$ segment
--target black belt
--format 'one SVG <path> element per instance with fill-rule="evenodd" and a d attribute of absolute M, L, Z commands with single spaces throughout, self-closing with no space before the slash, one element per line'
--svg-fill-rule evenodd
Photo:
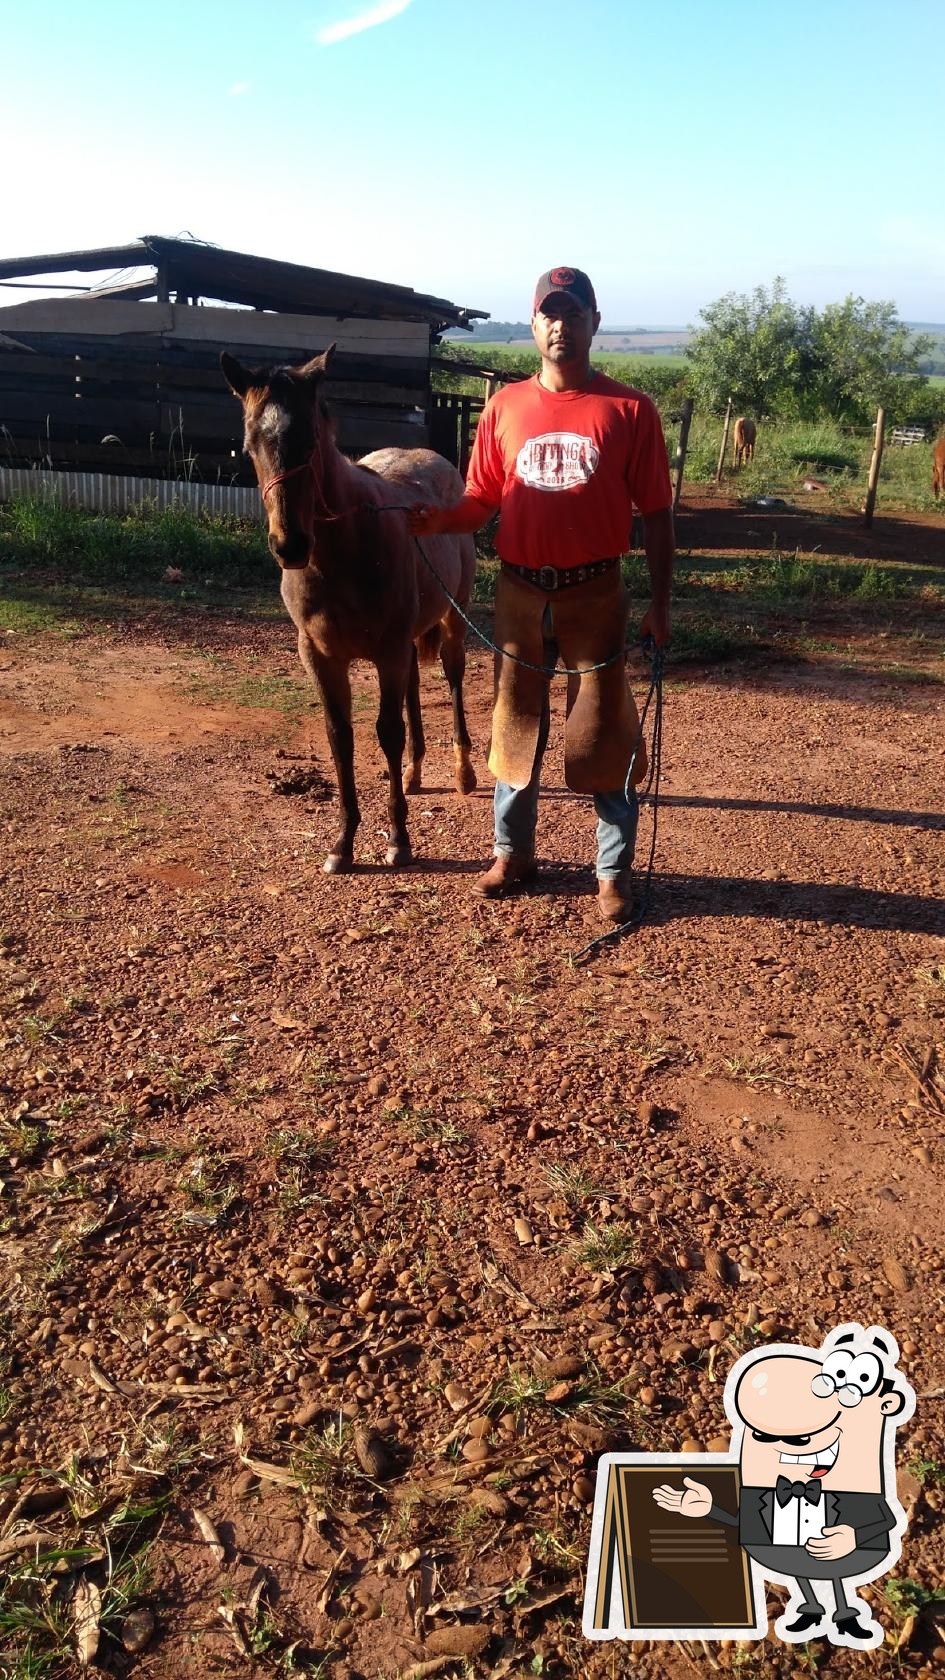
<path fill-rule="evenodd" d="M 538 568 L 502 562 L 503 569 L 523 578 L 533 585 L 548 593 L 579 584 L 604 574 L 619 563 L 619 557 L 611 557 L 584 565 L 566 569 L 545 566 Z"/>

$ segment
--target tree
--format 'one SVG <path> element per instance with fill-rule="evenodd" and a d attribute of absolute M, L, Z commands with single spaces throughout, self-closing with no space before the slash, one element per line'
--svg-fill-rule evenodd
<path fill-rule="evenodd" d="M 926 384 L 920 363 L 935 343 L 929 335 L 914 336 L 898 319 L 895 303 L 887 300 L 871 302 L 849 295 L 842 303 L 827 305 L 816 319 L 814 334 L 814 381 L 810 397 L 816 412 L 843 421 L 866 421 L 881 403 L 893 414 L 901 410 L 910 388 Z"/>
<path fill-rule="evenodd" d="M 697 395 L 710 407 L 719 411 L 730 395 L 739 409 L 756 416 L 775 415 L 866 422 L 882 403 L 893 416 L 906 417 L 926 379 L 921 364 L 935 344 L 929 335 L 914 336 L 898 319 L 894 302 L 872 302 L 850 295 L 841 303 L 828 305 L 821 312 L 795 304 L 787 295 L 784 279 L 777 277 L 770 288 L 758 287 L 751 295 L 727 294 L 701 311 L 703 327 L 696 329 L 687 350 Z"/>
<path fill-rule="evenodd" d="M 695 329 L 687 347 L 696 394 L 712 409 L 719 410 L 730 396 L 738 409 L 757 416 L 795 413 L 801 409 L 804 389 L 812 370 L 814 310 L 796 305 L 787 295 L 785 281 L 778 276 L 769 289 L 760 285 L 750 295 L 729 293 L 700 311 L 704 327 Z"/>

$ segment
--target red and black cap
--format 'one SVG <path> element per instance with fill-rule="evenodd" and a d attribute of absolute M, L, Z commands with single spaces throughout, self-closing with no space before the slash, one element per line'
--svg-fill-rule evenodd
<path fill-rule="evenodd" d="M 552 294 L 563 293 L 572 297 L 582 308 L 597 311 L 596 297 L 589 277 L 581 270 L 568 266 L 557 266 L 543 274 L 537 282 L 534 295 L 533 312 L 538 312 L 543 302 Z"/>

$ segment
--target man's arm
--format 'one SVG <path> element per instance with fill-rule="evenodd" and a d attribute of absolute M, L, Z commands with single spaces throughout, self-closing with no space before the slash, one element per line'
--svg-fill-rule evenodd
<path fill-rule="evenodd" d="M 651 636 L 659 648 L 668 642 L 670 631 L 670 595 L 674 556 L 674 531 L 672 510 L 668 507 L 643 517 L 645 552 L 650 576 L 651 592 L 650 605 L 642 621 L 640 629 L 641 640 Z"/>
<path fill-rule="evenodd" d="M 457 503 L 448 507 L 426 506 L 417 506 L 411 509 L 407 517 L 408 528 L 413 535 L 426 535 L 452 533 L 461 534 L 475 532 L 491 518 L 497 509 L 477 497 L 466 493 Z"/>

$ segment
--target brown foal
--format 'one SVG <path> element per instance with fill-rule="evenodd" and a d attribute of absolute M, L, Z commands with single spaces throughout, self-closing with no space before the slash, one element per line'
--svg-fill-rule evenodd
<path fill-rule="evenodd" d="M 463 495 L 463 481 L 453 465 L 430 450 L 383 449 L 352 465 L 337 449 L 321 390 L 334 346 L 301 366 L 248 369 L 226 353 L 220 357 L 225 379 L 244 407 L 245 447 L 252 459 L 267 510 L 270 549 L 282 569 L 281 596 L 298 631 L 299 657 L 323 700 L 329 743 L 338 782 L 341 828 L 323 867 L 329 874 L 350 870 L 360 816 L 355 785 L 349 668 L 354 659 L 367 659 L 377 668 L 380 690 L 377 736 L 389 769 L 389 840 L 385 862 L 394 867 L 412 862 L 403 773 L 404 746 L 410 745 L 406 792 L 419 791 L 425 739 L 420 708 L 418 655 L 430 661 L 439 653 L 452 698 L 455 787 L 466 795 L 477 787 L 461 694 L 465 667 L 465 626 L 436 581 L 437 576 L 463 607 L 470 599 L 475 567 L 475 545 L 469 535 L 420 538 L 435 578 L 408 533 L 403 508 L 415 504 L 450 505 Z"/>

